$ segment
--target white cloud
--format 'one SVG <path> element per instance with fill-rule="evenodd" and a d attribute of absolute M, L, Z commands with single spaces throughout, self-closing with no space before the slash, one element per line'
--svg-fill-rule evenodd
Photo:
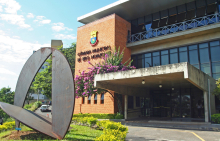
<path fill-rule="evenodd" d="M 4 11 L 3 10 L 1 4 L 0 7 L 0 12 Z"/>
<path fill-rule="evenodd" d="M 31 26 L 27 24 L 25 24 L 25 20 L 23 15 L 8 14 L 0 14 L 1 20 L 4 20 L 12 24 L 18 25 L 19 26 L 23 28 L 30 28 Z"/>
<path fill-rule="evenodd" d="M 55 38 L 60 39 L 69 39 L 73 40 L 76 39 L 76 36 L 72 34 L 71 35 L 57 34 L 56 33 Z"/>
<path fill-rule="evenodd" d="M 4 68 L 0 68 L 0 73 L 5 74 L 13 75 L 17 76 L 17 74 L 9 70 Z"/>
<path fill-rule="evenodd" d="M 68 30 L 72 31 L 73 29 L 66 27 L 64 27 L 64 23 L 58 22 L 60 23 L 53 23 L 52 30 L 56 31 L 57 32 L 61 31 L 62 30 Z"/>
<path fill-rule="evenodd" d="M 19 3 L 14 0 L 0 0 L 0 4 L 6 6 L 5 8 L 4 8 L 6 13 L 15 14 L 17 14 L 17 11 L 20 10 L 21 7 Z"/>
<path fill-rule="evenodd" d="M 12 24 L 17 25 L 22 28 L 30 28 L 31 26 L 25 23 L 25 19 L 23 15 L 19 15 L 18 16 L 17 11 L 20 10 L 21 6 L 20 7 L 19 3 L 14 0 L 0 0 L 0 11 L 3 11 L 4 8 L 4 14 L 0 14 L 0 19 L 3 20 L 4 20 Z"/>
<path fill-rule="evenodd" d="M 38 23 L 44 24 L 48 24 L 52 21 L 50 20 L 43 20 Z"/>
<path fill-rule="evenodd" d="M 48 19 L 47 20 L 45 16 L 37 16 L 35 20 L 33 21 L 35 22 L 39 22 L 41 24 L 48 24 L 52 21 Z"/>
<path fill-rule="evenodd" d="M 0 60 L 4 62 L 4 61 L 7 62 L 11 63 L 14 62 L 21 63 L 23 64 L 29 57 L 33 52 L 33 50 L 37 50 L 41 48 L 42 47 L 48 47 L 51 45 L 49 44 L 44 44 L 34 43 L 26 42 L 20 39 L 12 38 L 8 36 L 2 31 L 0 29 L 0 48 L 1 46 L 0 55 Z"/>
<path fill-rule="evenodd" d="M 34 18 L 34 17 L 33 13 L 28 13 L 27 17 L 30 18 Z"/>

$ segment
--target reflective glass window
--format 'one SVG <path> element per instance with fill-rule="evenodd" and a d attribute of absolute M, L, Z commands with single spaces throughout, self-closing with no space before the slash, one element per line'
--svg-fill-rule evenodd
<path fill-rule="evenodd" d="M 216 63 L 212 63 L 212 73 L 220 73 L 220 62 L 214 62 Z"/>
<path fill-rule="evenodd" d="M 151 57 L 147 57 L 149 58 L 145 58 L 145 68 L 150 67 L 152 66 L 151 59 Z"/>
<path fill-rule="evenodd" d="M 151 57 L 151 53 L 147 53 L 143 55 L 145 56 L 143 57 Z"/>
<path fill-rule="evenodd" d="M 188 56 L 186 51 L 184 52 L 179 52 L 179 56 L 180 62 L 188 62 Z"/>
<path fill-rule="evenodd" d="M 210 64 L 208 63 L 204 64 L 201 64 L 201 71 L 202 71 L 207 74 L 208 74 L 212 73 L 210 71 Z"/>
<path fill-rule="evenodd" d="M 178 63 L 178 54 L 177 53 L 174 53 L 170 54 L 170 64 Z"/>
<path fill-rule="evenodd" d="M 143 68 L 144 66 L 144 59 L 138 59 L 138 68 Z"/>
<path fill-rule="evenodd" d="M 214 47 L 210 47 L 211 53 L 211 61 L 220 61 L 220 54 L 219 56 L 220 51 L 220 47 L 218 46 Z"/>
<path fill-rule="evenodd" d="M 168 54 L 168 50 L 163 50 L 162 52 L 161 50 L 161 55 L 163 55 Z"/>
<path fill-rule="evenodd" d="M 200 57 L 200 63 L 205 63 L 209 62 L 209 52 L 208 48 L 201 48 L 203 49 L 199 49 Z"/>
<path fill-rule="evenodd" d="M 197 50 L 192 50 L 190 51 L 189 52 L 189 60 L 190 64 L 198 64 L 198 54 Z"/>
<path fill-rule="evenodd" d="M 210 46 L 215 46 L 219 45 L 219 41 L 212 41 L 214 42 L 210 42 Z"/>
<path fill-rule="evenodd" d="M 207 48 L 208 47 L 208 43 L 202 43 L 204 44 L 199 44 L 199 48 Z"/>
<path fill-rule="evenodd" d="M 159 54 L 159 52 L 153 52 L 153 56 L 158 56 Z"/>
<path fill-rule="evenodd" d="M 169 64 L 169 58 L 168 54 L 166 55 L 162 55 L 161 58 L 161 65 L 165 65 Z"/>
<path fill-rule="evenodd" d="M 136 56 L 132 56 L 131 59 L 132 60 L 133 60 L 131 64 L 131 65 L 136 67 L 137 66 L 136 61 Z"/>
<path fill-rule="evenodd" d="M 173 49 L 170 49 L 170 53 L 173 53 L 177 52 L 177 48 Z"/>
<path fill-rule="evenodd" d="M 218 74 L 213 74 L 213 78 L 217 80 L 218 79 L 220 78 L 220 73 Z"/>
<path fill-rule="evenodd" d="M 153 57 L 153 66 L 159 66 L 160 64 L 160 56 L 157 56 Z"/>
<path fill-rule="evenodd" d="M 180 52 L 185 51 L 187 51 L 187 47 L 180 47 L 179 50 Z"/>
<path fill-rule="evenodd" d="M 193 46 L 189 46 L 189 50 L 193 50 L 197 49 L 197 45 L 191 45 Z"/>

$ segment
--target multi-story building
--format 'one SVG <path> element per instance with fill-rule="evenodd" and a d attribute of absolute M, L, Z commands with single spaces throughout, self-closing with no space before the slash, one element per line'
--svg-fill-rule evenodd
<path fill-rule="evenodd" d="M 216 86 L 214 81 L 220 77 L 220 17 L 219 10 L 220 0 L 121 0 L 87 14 L 80 17 L 77 20 L 85 25 L 78 28 L 77 34 L 76 63 L 76 76 L 79 70 L 87 70 L 89 66 L 88 60 L 93 63 L 100 61 L 100 53 L 102 53 L 103 47 L 118 47 L 125 48 L 125 52 L 124 61 L 130 58 L 134 59 L 132 64 L 138 69 L 135 70 L 105 74 L 99 74 L 95 76 L 95 86 L 101 88 L 111 90 L 121 95 L 123 112 L 125 118 L 134 118 L 146 116 L 152 118 L 158 118 L 177 120 L 185 120 L 194 121 L 192 120 L 210 121 L 210 115 L 216 112 L 216 103 L 219 101 L 211 94 Z M 74 112 L 91 113 L 114 113 L 118 111 L 118 104 L 109 93 L 103 95 L 93 96 L 89 98 L 82 98 L 76 99 Z M 97 42 L 90 42 L 90 34 L 97 30 L 95 38 Z M 101 104 L 101 99 L 105 101 Z"/>

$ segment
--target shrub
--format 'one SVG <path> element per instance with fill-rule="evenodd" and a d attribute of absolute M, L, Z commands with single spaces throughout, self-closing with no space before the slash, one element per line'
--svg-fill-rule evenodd
<path fill-rule="evenodd" d="M 96 138 L 95 141 L 121 141 L 125 140 L 127 132 L 121 132 L 117 130 L 105 129 L 103 134 L 99 137 Z"/>
<path fill-rule="evenodd" d="M 6 122 L 2 125 L 0 125 L 0 132 L 4 131 L 15 128 L 15 121 L 11 121 L 13 122 Z"/>
<path fill-rule="evenodd" d="M 42 102 L 40 101 L 36 102 L 35 102 L 28 105 L 25 105 L 24 108 L 25 109 L 32 111 L 34 111 L 41 106 Z M 30 108 L 29 109 L 29 107 L 30 107 Z"/>
<path fill-rule="evenodd" d="M 123 115 L 119 114 L 121 113 L 113 114 L 88 114 L 90 113 L 83 114 L 79 113 L 81 114 L 74 114 L 73 117 L 93 117 L 99 119 L 123 119 Z"/>
<path fill-rule="evenodd" d="M 211 120 L 212 122 L 220 124 L 220 113 L 216 114 L 211 115 Z"/>
<path fill-rule="evenodd" d="M 104 134 L 103 134 L 99 137 L 96 138 L 96 141 L 112 141 L 125 140 L 127 132 L 128 132 L 128 128 L 124 126 L 120 123 L 117 123 L 112 121 L 106 120 L 101 121 L 97 122 L 97 124 L 99 127 L 99 128 L 104 130 Z"/>
<path fill-rule="evenodd" d="M 118 113 L 115 115 L 115 119 L 123 119 L 124 118 L 122 114 Z"/>
<path fill-rule="evenodd" d="M 86 126 L 92 126 L 96 124 L 97 122 L 97 118 L 91 117 L 73 117 L 72 120 L 75 124 L 78 124 Z"/>

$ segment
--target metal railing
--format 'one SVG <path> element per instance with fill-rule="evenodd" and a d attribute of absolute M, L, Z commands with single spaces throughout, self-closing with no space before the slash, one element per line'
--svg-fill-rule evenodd
<path fill-rule="evenodd" d="M 178 23 L 167 26 L 162 27 L 155 29 L 151 29 L 147 31 L 142 32 L 130 35 L 129 37 L 128 35 L 127 43 L 130 43 L 147 39 L 160 36 L 169 34 L 174 33 L 191 29 L 207 25 L 220 22 L 219 21 L 220 13 L 216 13 L 216 14 L 209 15 L 202 17 L 197 18 L 190 20 Z"/>

